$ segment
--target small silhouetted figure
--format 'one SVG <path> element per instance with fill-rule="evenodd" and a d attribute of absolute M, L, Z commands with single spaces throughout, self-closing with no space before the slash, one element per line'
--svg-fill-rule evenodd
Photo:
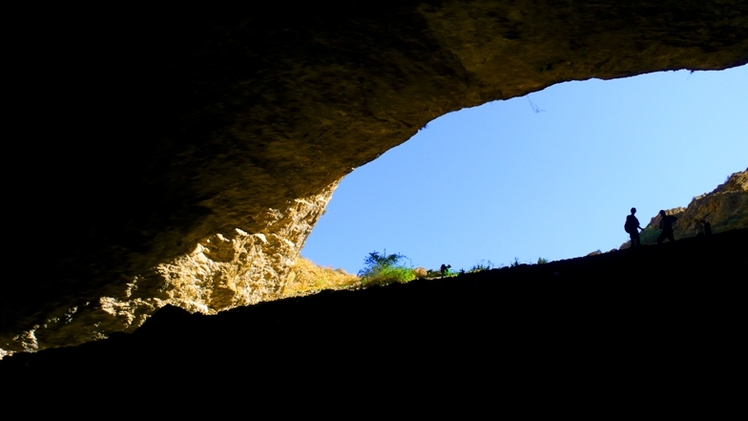
<path fill-rule="evenodd" d="M 703 222 L 705 221 L 697 219 L 694 223 L 693 228 L 695 237 L 696 236 L 703 236 L 704 234 L 704 227 Z"/>
<path fill-rule="evenodd" d="M 704 233 L 705 236 L 710 236 L 711 234 L 711 226 L 709 222 L 708 222 L 704 219 L 702 221 Z"/>
<path fill-rule="evenodd" d="M 670 242 L 674 242 L 673 229 L 673 223 L 678 219 L 671 215 L 667 215 L 664 210 L 660 210 L 659 215 L 661 216 L 660 225 L 661 232 L 657 239 L 657 243 L 660 244 L 667 238 Z"/>
<path fill-rule="evenodd" d="M 442 264 L 440 268 L 441 275 L 444 276 L 446 275 L 451 267 L 451 265 L 448 265 Z"/>
<path fill-rule="evenodd" d="M 640 239 L 639 230 L 644 230 L 642 229 L 638 220 L 635 216 L 636 208 L 631 207 L 631 214 L 627 216 L 626 221 L 624 227 L 625 231 L 630 234 L 631 243 L 631 247 L 633 248 L 641 246 Z"/>

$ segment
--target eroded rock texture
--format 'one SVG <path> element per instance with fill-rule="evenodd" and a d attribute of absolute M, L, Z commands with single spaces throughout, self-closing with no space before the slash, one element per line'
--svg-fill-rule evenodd
<path fill-rule="evenodd" d="M 705 235 L 704 228 L 704 222 L 709 222 L 711 233 L 725 232 L 731 230 L 748 228 L 748 169 L 745 171 L 737 172 L 730 175 L 725 182 L 719 185 L 712 191 L 693 198 L 686 208 L 680 207 L 666 210 L 666 214 L 675 216 L 677 220 L 673 227 L 674 237 L 676 239 Z M 660 232 L 659 226 L 661 219 L 659 214 L 653 217 L 642 232 L 642 244 L 655 244 Z M 626 248 L 630 247 L 630 242 L 626 242 L 621 248 Z"/>
<path fill-rule="evenodd" d="M 168 301 L 193 310 L 209 312 L 268 298 L 279 290 L 331 186 L 354 169 L 413 136 L 427 122 L 449 111 L 522 95 L 562 81 L 619 77 L 670 69 L 722 69 L 748 62 L 748 3 L 741 0 L 711 1 L 628 1 L 446 0 L 442 1 L 356 2 L 335 6 L 275 3 L 271 6 L 225 10 L 173 8 L 165 12 L 149 9 L 44 10 L 26 31 L 35 34 L 21 63 L 28 63 L 19 85 L 25 93 L 26 128 L 17 142 L 20 172 L 11 174 L 12 219 L 15 275 L 6 274 L 2 282 L 0 348 L 15 351 L 77 343 L 138 325 L 159 302 Z M 304 201 L 320 205 L 301 218 L 289 217 Z"/>
<path fill-rule="evenodd" d="M 7 351 L 34 351 L 40 348 L 70 345 L 105 338 L 111 333 L 120 331 L 129 332 L 142 325 L 149 316 L 168 303 L 195 313 L 214 314 L 220 311 L 279 298 L 282 294 L 286 283 L 295 279 L 295 261 L 308 235 L 327 204 L 337 183 L 335 183 L 316 195 L 291 201 L 284 210 L 269 209 L 266 216 L 268 223 L 261 232 L 250 234 L 238 228 L 225 234 L 218 233 L 200 240 L 192 251 L 135 276 L 127 282 L 113 282 L 94 291 L 86 302 L 77 299 L 72 307 L 66 302 L 42 315 L 42 319 L 32 326 L 5 339 Z"/>

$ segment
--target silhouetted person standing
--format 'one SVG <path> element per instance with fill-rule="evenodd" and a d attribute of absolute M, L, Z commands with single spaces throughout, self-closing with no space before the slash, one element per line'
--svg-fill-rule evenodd
<path fill-rule="evenodd" d="M 696 236 L 707 236 L 711 234 L 711 226 L 709 222 L 705 219 L 697 219 L 694 223 L 694 231 Z"/>
<path fill-rule="evenodd" d="M 704 235 L 704 231 L 703 220 L 697 219 L 696 219 L 693 226 L 694 234 L 696 236 L 702 236 Z"/>
<path fill-rule="evenodd" d="M 440 268 L 441 275 L 444 276 L 448 274 L 451 267 L 451 265 L 442 264 Z"/>
<path fill-rule="evenodd" d="M 711 224 L 707 221 L 705 219 L 702 221 L 704 233 L 705 236 L 710 236 L 711 234 Z"/>
<path fill-rule="evenodd" d="M 626 221 L 624 227 L 625 231 L 630 234 L 631 244 L 632 248 L 641 246 L 640 239 L 639 230 L 644 230 L 640 226 L 639 220 L 635 217 L 636 208 L 631 207 L 631 214 L 627 216 Z"/>
<path fill-rule="evenodd" d="M 667 215 L 664 210 L 660 210 L 659 215 L 661 216 L 660 225 L 661 232 L 657 239 L 657 243 L 660 244 L 667 238 L 670 242 L 674 242 L 673 227 L 673 223 L 678 219 L 671 215 Z"/>

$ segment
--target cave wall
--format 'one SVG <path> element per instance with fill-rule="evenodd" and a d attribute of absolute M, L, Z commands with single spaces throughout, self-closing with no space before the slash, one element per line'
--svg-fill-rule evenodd
<path fill-rule="evenodd" d="M 430 120 L 451 111 L 526 94 L 562 81 L 622 77 L 656 71 L 682 69 L 721 69 L 748 63 L 748 4 L 741 1 L 614 1 L 446 0 L 302 5 L 279 2 L 264 7 L 151 9 L 117 8 L 46 10 L 33 16 L 17 82 L 24 92 L 21 122 L 26 129 L 17 143 L 19 172 L 12 174 L 12 232 L 18 276 L 5 277 L 0 285 L 0 348 L 11 351 L 78 343 L 135 327 L 163 302 L 208 313 L 269 298 L 281 290 L 306 237 L 341 177 L 408 139 Z"/>

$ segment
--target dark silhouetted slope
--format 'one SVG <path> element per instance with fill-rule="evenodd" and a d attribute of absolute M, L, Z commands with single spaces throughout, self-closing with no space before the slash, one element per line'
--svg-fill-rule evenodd
<path fill-rule="evenodd" d="M 244 387 L 261 394 L 284 388 L 314 387 L 323 379 L 339 387 L 354 388 L 378 381 L 422 387 L 451 387 L 486 379 L 527 382 L 540 377 L 547 382 L 580 377 L 589 381 L 661 377 L 669 382 L 706 381 L 731 369 L 745 357 L 744 332 L 748 229 L 715 235 L 539 265 L 524 265 L 439 280 L 425 280 L 355 291 L 339 291 L 260 304 L 210 316 L 192 315 L 174 307 L 163 308 L 133 334 L 120 334 L 106 340 L 69 348 L 45 350 L 36 354 L 18 354 L 0 361 L 0 378 L 27 379 L 53 388 L 75 378 L 97 377 L 111 373 L 139 373 L 169 384 L 184 376 L 211 381 L 246 378 Z M 648 382 L 637 387 L 646 389 L 655 387 Z"/>

